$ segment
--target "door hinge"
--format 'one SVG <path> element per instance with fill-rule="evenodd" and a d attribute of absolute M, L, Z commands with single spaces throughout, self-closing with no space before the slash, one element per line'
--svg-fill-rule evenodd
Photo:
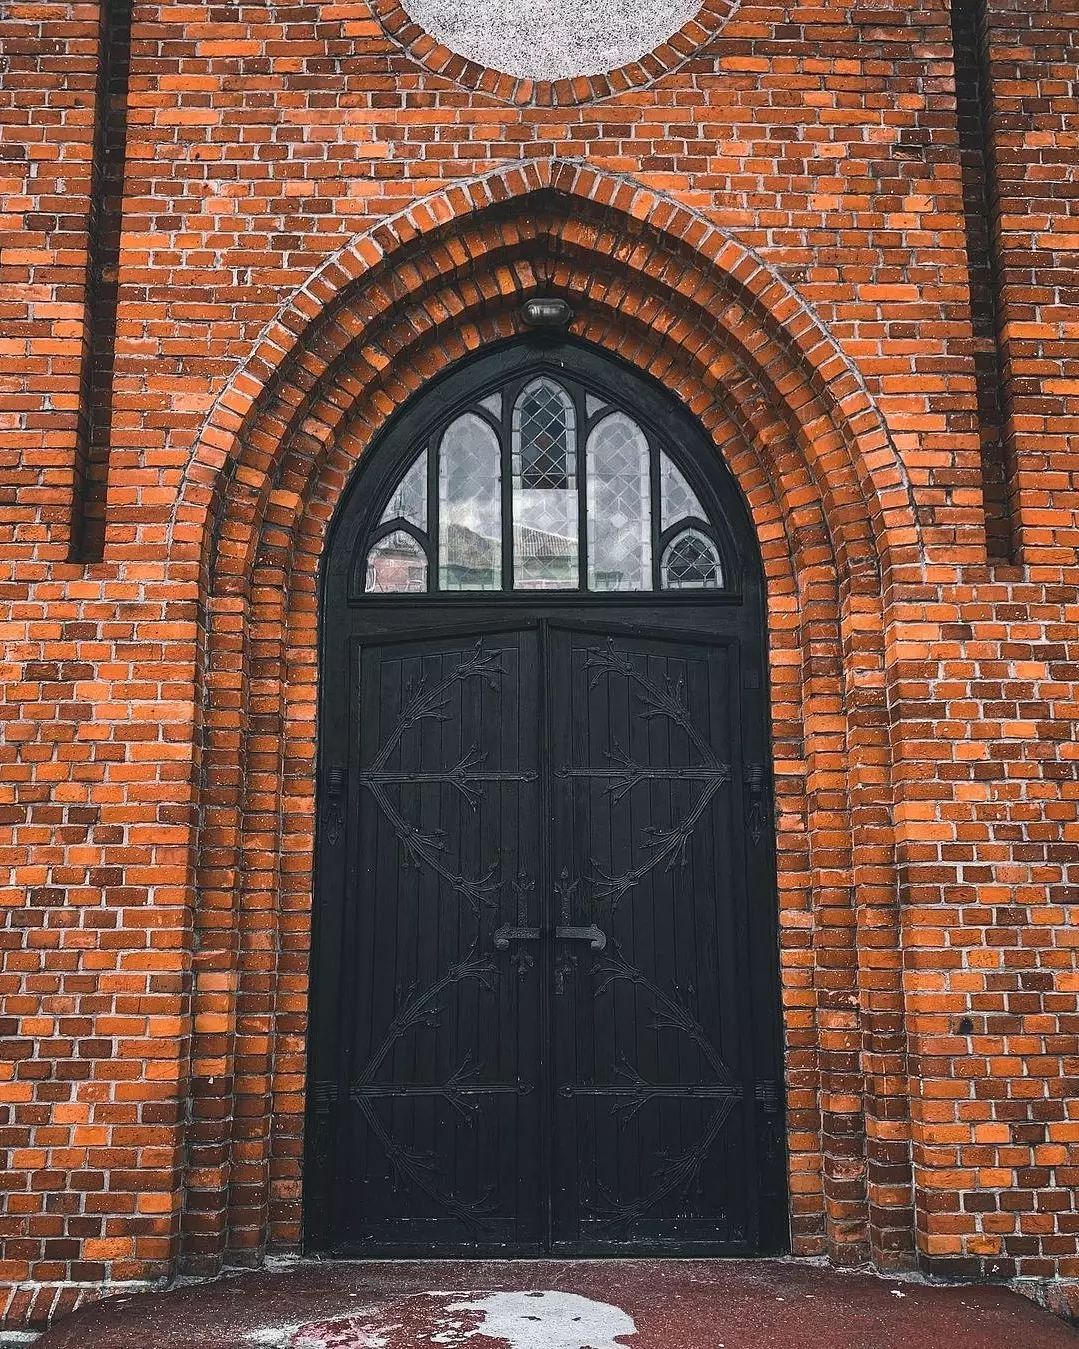
<path fill-rule="evenodd" d="M 781 1100 L 781 1095 L 778 1083 L 771 1081 L 757 1081 L 755 1088 L 755 1099 L 766 1115 L 775 1115 L 779 1113 Z"/>
<path fill-rule="evenodd" d="M 338 1100 L 338 1087 L 336 1082 L 321 1081 L 313 1083 L 310 1090 L 311 1098 L 311 1103 L 317 1116 L 323 1117 L 331 1113 Z"/>
<path fill-rule="evenodd" d="M 326 804 L 324 814 L 327 841 L 331 844 L 336 844 L 342 836 L 344 825 L 344 807 L 347 776 L 346 769 L 340 766 L 336 766 L 329 769 L 326 776 Z"/>
<path fill-rule="evenodd" d="M 746 790 L 746 824 L 748 832 L 754 844 L 759 844 L 764 834 L 768 819 L 767 782 L 766 765 L 760 762 L 746 764 L 744 772 L 744 782 Z"/>

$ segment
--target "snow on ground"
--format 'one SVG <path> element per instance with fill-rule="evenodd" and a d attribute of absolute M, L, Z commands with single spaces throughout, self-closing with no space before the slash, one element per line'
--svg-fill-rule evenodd
<path fill-rule="evenodd" d="M 503 1291 L 479 1296 L 457 1293 L 416 1295 L 377 1304 L 346 1317 L 258 1331 L 247 1337 L 252 1349 L 422 1349 L 423 1345 L 445 1349 L 465 1349 L 478 1337 L 476 1348 L 497 1344 L 508 1349 L 628 1349 L 625 1337 L 637 1335 L 635 1323 L 629 1315 L 616 1306 L 572 1293 L 557 1291 Z"/>

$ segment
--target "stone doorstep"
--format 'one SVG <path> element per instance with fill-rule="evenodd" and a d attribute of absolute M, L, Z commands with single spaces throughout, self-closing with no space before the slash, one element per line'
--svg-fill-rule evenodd
<path fill-rule="evenodd" d="M 989 1285 L 943 1285 L 912 1276 L 891 1277 L 837 1270 L 809 1261 L 610 1260 L 316 1262 L 299 1260 L 210 1280 L 187 1280 L 164 1291 L 120 1296 L 84 1308 L 57 1323 L 37 1341 L 40 1349 L 339 1349 L 456 1349 L 754 1349 L 799 1349 L 812 1344 L 849 1349 L 1077 1349 L 1076 1331 L 1012 1289 Z M 9 1341 L 12 1347 L 34 1341 L 26 1337 Z"/>

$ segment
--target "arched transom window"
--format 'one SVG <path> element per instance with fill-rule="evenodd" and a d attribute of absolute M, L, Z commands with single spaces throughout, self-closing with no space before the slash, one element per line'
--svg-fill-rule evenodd
<path fill-rule="evenodd" d="M 560 374 L 543 373 L 513 380 L 455 413 L 414 448 L 363 548 L 362 588 L 366 594 L 569 591 L 597 593 L 665 591 L 720 591 L 726 586 L 723 533 L 702 504 L 702 497 L 675 461 L 661 431 L 650 430 L 632 411 Z"/>

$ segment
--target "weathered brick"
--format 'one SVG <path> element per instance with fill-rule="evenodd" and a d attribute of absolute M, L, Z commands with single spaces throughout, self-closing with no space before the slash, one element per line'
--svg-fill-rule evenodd
<path fill-rule="evenodd" d="M 1079 22 L 1074 0 L 988 0 L 989 130 L 997 193 L 980 248 L 997 239 L 998 275 L 967 265 L 976 125 L 956 104 L 948 0 L 880 6 L 708 0 L 698 21 L 648 62 L 550 86 L 482 71 L 407 28 L 398 0 L 214 10 L 140 3 L 134 18 L 102 561 L 68 561 L 87 343 L 87 270 L 99 26 L 97 5 L 12 2 L 0 20 L 0 664 L 0 1123 L 4 1326 L 39 1324 L 112 1284 L 295 1248 L 299 1240 L 314 796 L 318 557 L 352 467 L 397 406 L 452 361 L 516 331 L 521 298 L 551 291 L 574 299 L 577 333 L 653 373 L 698 415 L 738 477 L 758 531 L 768 582 L 792 1228 L 796 1253 L 989 1277 L 1079 1278 L 1079 968 L 1079 748 L 1079 289 L 1076 284 Z M 995 284 L 1007 424 L 999 477 L 985 474 L 985 288 Z M 989 561 L 1000 549 L 1006 523 L 1015 542 L 1012 566 Z"/>

